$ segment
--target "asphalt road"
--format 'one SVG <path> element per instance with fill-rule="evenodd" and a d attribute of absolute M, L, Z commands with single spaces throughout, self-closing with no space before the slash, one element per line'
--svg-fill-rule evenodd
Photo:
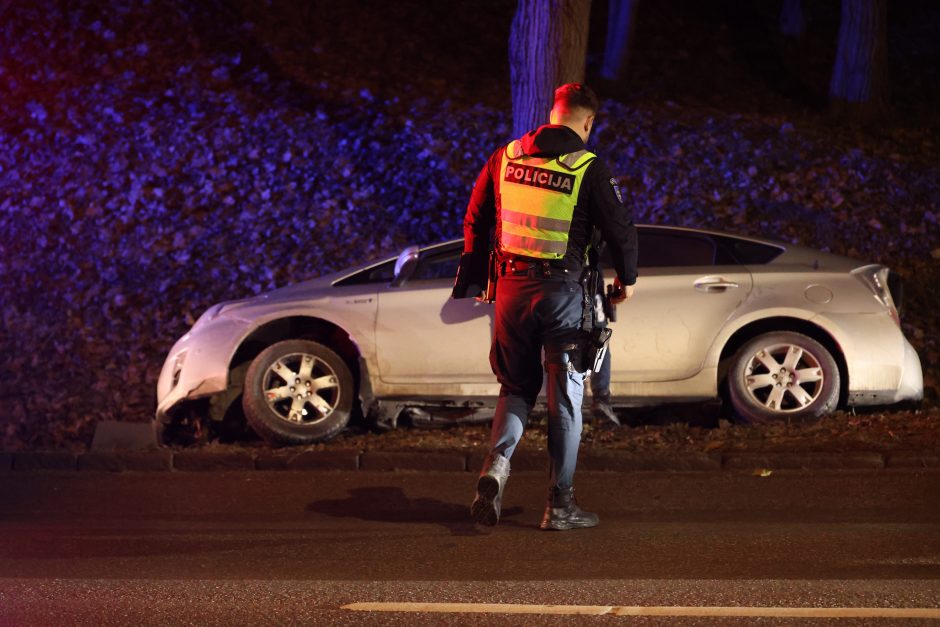
<path fill-rule="evenodd" d="M 601 514 L 601 525 L 596 529 L 556 533 L 536 529 L 545 502 L 543 473 L 517 473 L 509 480 L 502 523 L 494 528 L 478 528 L 466 519 L 474 482 L 470 473 L 268 472 L 192 473 L 13 473 L 0 476 L 0 625 L 59 624 L 659 624 L 791 624 L 793 618 L 628 617 L 615 614 L 651 607 L 702 607 L 861 608 L 935 608 L 927 622 L 940 622 L 940 472 L 884 471 L 869 472 L 775 473 L 767 477 L 730 473 L 579 473 L 578 492 L 582 505 Z M 344 609 L 348 604 L 376 602 L 520 604 L 524 612 L 559 611 L 563 614 L 466 613 L 480 606 L 434 607 L 448 612 L 430 613 Z M 867 625 L 882 619 L 817 617 L 808 621 Z M 532 608 L 540 604 L 572 605 L 578 608 Z M 602 616 L 572 615 L 592 608 Z"/>

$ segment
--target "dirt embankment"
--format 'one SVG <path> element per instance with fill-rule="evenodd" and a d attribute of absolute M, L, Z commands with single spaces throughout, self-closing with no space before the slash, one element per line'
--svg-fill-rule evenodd
<path fill-rule="evenodd" d="M 457 236 L 470 187 L 486 155 L 509 135 L 508 71 L 504 59 L 512 3 L 495 0 L 468 16 L 469 0 L 451 11 L 423 3 L 295 3 L 295 8 L 251 3 L 44 1 L 4 5 L 0 27 L 0 286 L 2 297 L 0 448 L 66 448 L 87 445 L 98 419 L 150 420 L 157 376 L 167 349 L 208 306 L 398 251 L 404 245 Z M 857 418 L 845 414 L 802 432 L 824 440 L 828 424 L 889 442 L 907 426 L 933 420 L 938 399 L 940 280 L 940 149 L 937 119 L 902 92 L 897 116 L 875 130 L 832 127 L 821 112 L 791 98 L 740 57 L 735 24 L 718 27 L 701 16 L 646 13 L 627 90 L 606 102 L 592 145 L 610 162 L 641 222 L 704 226 L 792 241 L 887 264 L 901 272 L 908 284 L 903 327 L 924 361 L 930 413 Z M 703 445 L 746 446 L 755 431 L 714 429 L 697 436 L 694 428 L 677 425 L 622 435 L 599 431 L 588 438 L 614 447 L 693 439 Z M 712 74 L 689 76 L 690 63 L 703 57 L 715 61 Z M 927 37 L 914 29 L 905 40 L 910 48 Z M 784 428 L 760 431 L 768 437 L 791 438 Z M 671 28 L 690 35 L 677 44 Z"/>

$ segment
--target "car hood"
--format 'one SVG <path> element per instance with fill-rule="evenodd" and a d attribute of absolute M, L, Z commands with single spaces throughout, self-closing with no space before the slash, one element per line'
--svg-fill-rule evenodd
<path fill-rule="evenodd" d="M 223 313 L 228 317 L 249 319 L 254 317 L 257 308 L 267 309 L 272 305 L 281 305 L 302 301 L 309 304 L 319 300 L 326 300 L 335 295 L 334 282 L 357 271 L 388 261 L 388 257 L 314 278 L 294 283 L 250 297 L 217 303 L 208 309 L 205 315 L 213 318 Z M 364 291 L 374 291 L 376 285 L 364 285 L 360 287 Z"/>
<path fill-rule="evenodd" d="M 272 304 L 280 304 L 299 301 L 308 302 L 312 300 L 326 299 L 331 295 L 332 281 L 330 277 L 325 276 L 300 282 L 276 289 L 251 297 L 223 302 L 213 306 L 210 310 L 219 308 L 218 313 L 224 313 L 229 316 L 240 317 L 238 313 L 258 307 L 266 307 Z"/>

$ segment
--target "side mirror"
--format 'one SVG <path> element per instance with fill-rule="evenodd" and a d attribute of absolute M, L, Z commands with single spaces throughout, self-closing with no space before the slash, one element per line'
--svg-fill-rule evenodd
<path fill-rule="evenodd" d="M 393 287 L 399 287 L 403 285 L 413 276 L 418 264 L 420 250 L 418 246 L 409 246 L 402 251 L 398 257 L 394 269 L 394 277 L 390 285 Z"/>

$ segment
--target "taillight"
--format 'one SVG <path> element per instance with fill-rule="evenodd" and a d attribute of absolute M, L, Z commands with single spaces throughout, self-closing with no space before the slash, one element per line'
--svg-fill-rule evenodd
<path fill-rule="evenodd" d="M 900 326 L 900 320 L 898 307 L 902 292 L 900 276 L 883 266 L 872 264 L 855 269 L 851 272 L 870 289 L 877 301 L 883 305 L 889 312 L 894 321 Z M 897 301 L 894 299 L 897 294 Z"/>

